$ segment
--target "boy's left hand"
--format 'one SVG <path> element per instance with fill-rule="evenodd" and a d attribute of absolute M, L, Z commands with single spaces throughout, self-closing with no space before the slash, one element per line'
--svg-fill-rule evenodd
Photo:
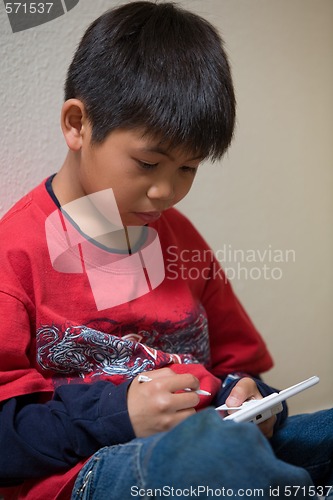
<path fill-rule="evenodd" d="M 246 400 L 253 399 L 262 399 L 263 397 L 259 391 L 256 384 L 254 380 L 248 377 L 244 377 L 235 385 L 226 401 L 226 405 L 231 407 L 234 406 L 241 406 Z M 274 430 L 274 426 L 276 422 L 276 416 L 272 416 L 267 420 L 258 425 L 262 433 L 268 438 L 272 438 Z"/>

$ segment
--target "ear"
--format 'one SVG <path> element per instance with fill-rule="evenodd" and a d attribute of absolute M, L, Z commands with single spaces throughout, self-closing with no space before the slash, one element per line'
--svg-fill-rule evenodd
<path fill-rule="evenodd" d="M 74 151 L 79 151 L 82 146 L 82 141 L 83 135 L 87 121 L 86 113 L 84 104 L 80 100 L 76 99 L 68 99 L 63 105 L 61 115 L 61 127 L 67 144 L 70 149 Z"/>

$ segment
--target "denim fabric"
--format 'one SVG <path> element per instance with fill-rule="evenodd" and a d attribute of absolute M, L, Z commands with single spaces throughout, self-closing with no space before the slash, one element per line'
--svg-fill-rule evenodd
<path fill-rule="evenodd" d="M 315 484 L 332 486 L 330 494 L 333 498 L 333 409 L 331 409 L 309 414 L 305 414 L 289 417 L 286 422 L 274 436 L 271 441 L 275 454 L 280 459 L 304 468 L 309 472 Z"/>
<path fill-rule="evenodd" d="M 211 408 L 195 414 L 170 431 L 146 438 L 136 439 L 126 444 L 103 448 L 90 459 L 80 473 L 73 489 L 72 500 L 128 500 L 137 498 L 146 500 L 154 498 L 221 498 L 225 497 L 240 498 L 251 496 L 270 499 L 275 498 L 295 498 L 310 499 L 317 498 L 316 491 L 309 473 L 304 469 L 287 463 L 276 457 L 270 443 L 253 423 L 243 424 L 223 421 L 217 412 Z M 276 438 L 276 447 L 285 459 L 288 455 L 287 446 L 283 445 L 284 435 L 288 434 L 290 441 L 292 433 L 296 443 L 300 428 L 303 429 L 311 419 L 311 446 L 315 446 L 317 440 L 313 434 L 315 419 L 300 417 L 291 419 L 291 428 L 288 423 Z M 309 450 L 308 460 L 302 463 L 311 471 L 318 473 L 317 467 L 322 463 L 332 468 L 327 450 L 322 456 L 320 451 L 314 453 L 312 461 Z M 295 464 L 300 453 L 295 452 L 292 458 Z M 332 427 L 326 428 L 327 434 L 332 434 Z M 326 429 L 320 427 L 322 431 L 320 441 Z M 307 439 L 306 431 L 300 433 Z M 325 421 L 324 413 L 319 420 Z M 326 422 L 331 426 L 328 416 Z M 332 438 L 329 445 L 332 450 Z"/>

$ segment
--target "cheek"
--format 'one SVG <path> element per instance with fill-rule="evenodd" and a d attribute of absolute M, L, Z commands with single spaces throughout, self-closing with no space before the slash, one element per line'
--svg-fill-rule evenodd
<path fill-rule="evenodd" d="M 114 194 L 119 210 L 122 211 L 132 207 L 134 203 L 146 196 L 146 190 L 144 186 L 137 185 L 129 179 L 126 180 L 122 179 L 118 179 L 118 182 L 113 183 L 113 190 Z"/>
<path fill-rule="evenodd" d="M 80 170 L 79 174 L 82 185 L 91 193 L 100 191 L 109 187 L 106 181 L 104 172 L 100 165 L 99 161 L 92 155 L 85 154 L 87 155 L 82 155 L 81 162 Z"/>
<path fill-rule="evenodd" d="M 176 203 L 177 203 L 183 199 L 189 192 L 193 184 L 194 178 L 194 177 L 189 180 L 186 179 L 186 180 L 181 183 L 177 186 L 177 190 L 175 194 Z"/>

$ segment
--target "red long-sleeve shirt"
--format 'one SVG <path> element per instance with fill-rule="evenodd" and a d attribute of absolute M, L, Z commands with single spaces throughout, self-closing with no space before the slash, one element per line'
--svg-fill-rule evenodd
<path fill-rule="evenodd" d="M 272 361 L 264 342 L 236 297 L 211 250 L 189 221 L 175 209 L 168 209 L 159 220 L 148 226 L 140 246 L 129 256 L 110 251 L 88 240 L 78 230 L 78 239 L 72 238 L 77 228 L 61 211 L 53 194 L 50 181 L 45 181 L 15 205 L 0 222 L 0 402 L 33 394 L 40 411 L 51 398 L 56 388 L 71 385 L 87 397 L 88 389 L 80 388 L 81 384 L 94 384 L 98 381 L 109 381 L 120 388 L 108 410 L 111 416 L 126 411 L 126 403 L 122 389 L 140 372 L 171 365 L 177 371 L 189 370 L 200 378 L 201 388 L 212 392 L 212 398 L 205 399 L 201 406 L 210 404 L 219 387 L 216 377 L 223 378 L 231 372 L 260 373 L 272 367 Z M 50 475 L 43 479 L 26 482 L 24 488 L 32 494 L 24 497 L 37 499 L 38 491 L 54 491 L 54 499 L 67 482 L 71 486 L 82 462 L 63 474 Z M 125 441 L 132 437 L 129 420 L 124 419 L 123 437 Z M 118 429 L 104 444 L 123 441 Z M 130 263 L 124 267 L 125 258 Z"/>

